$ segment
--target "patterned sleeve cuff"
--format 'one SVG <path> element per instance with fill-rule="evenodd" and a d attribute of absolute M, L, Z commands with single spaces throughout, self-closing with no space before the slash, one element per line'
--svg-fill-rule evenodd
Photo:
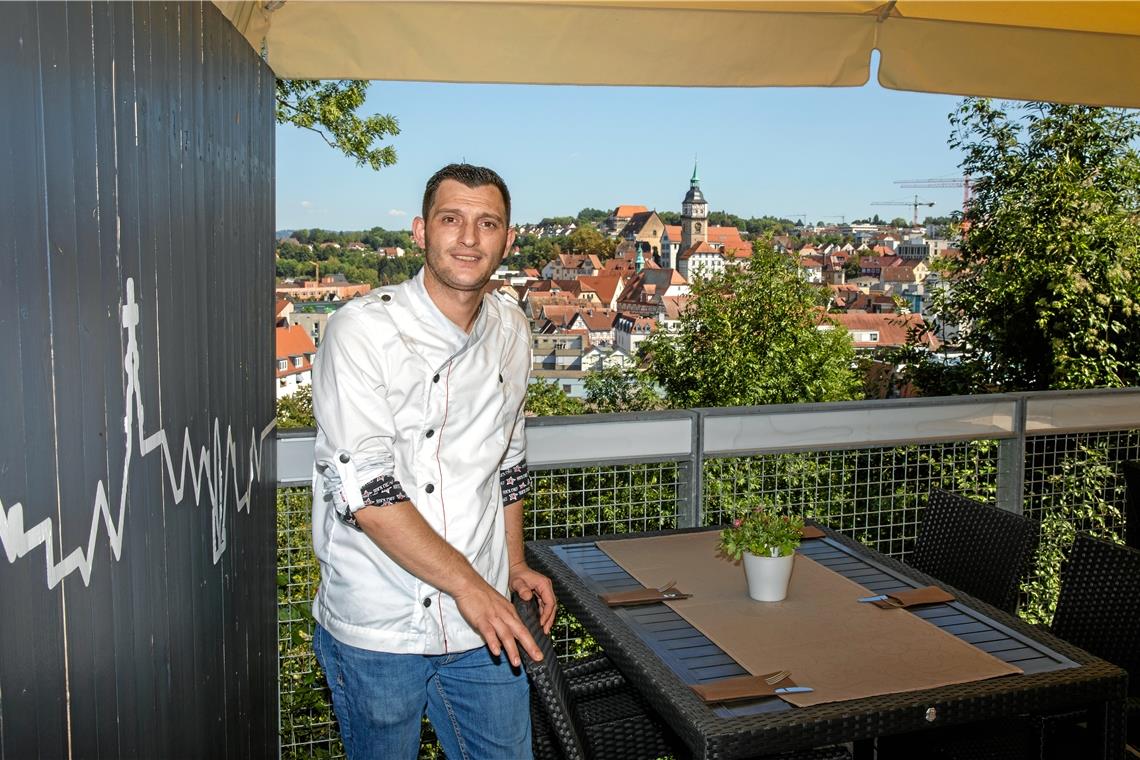
<path fill-rule="evenodd" d="M 517 464 L 500 471 L 500 483 L 504 507 L 525 497 L 530 491 L 530 479 L 527 464 L 524 459 Z"/>
<path fill-rule="evenodd" d="M 385 506 L 409 499 L 398 480 L 391 476 L 380 476 L 366 483 L 361 490 L 364 506 Z M 354 512 L 346 505 L 343 513 L 338 513 L 338 516 L 343 523 L 360 531 Z"/>

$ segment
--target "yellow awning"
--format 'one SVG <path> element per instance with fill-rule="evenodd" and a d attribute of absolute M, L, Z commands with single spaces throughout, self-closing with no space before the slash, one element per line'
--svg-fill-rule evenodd
<path fill-rule="evenodd" d="M 1140 107 L 1140 2 L 1006 0 L 964 2 L 855 0 L 831 2 L 776 2 L 668 0 L 423 0 L 419 2 L 351 2 L 311 0 L 232 2 L 214 1 L 281 78 L 611 85 L 728 86 L 861 86 L 868 81 L 871 50 L 880 50 L 879 81 L 886 88 L 964 95 Z"/>

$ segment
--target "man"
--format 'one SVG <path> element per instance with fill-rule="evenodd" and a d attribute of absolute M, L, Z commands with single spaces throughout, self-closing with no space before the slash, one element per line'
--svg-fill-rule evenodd
<path fill-rule="evenodd" d="M 523 409 L 531 359 L 528 324 L 518 307 L 482 291 L 515 239 L 509 226 L 510 196 L 503 179 L 487 168 L 454 163 L 440 170 L 427 182 L 421 216 L 413 221 L 413 237 L 425 253 L 425 266 L 412 281 L 379 289 L 344 306 L 330 319 L 314 367 L 314 409 L 317 425 L 313 495 L 313 537 L 322 579 L 312 610 L 318 624 L 313 647 L 327 677 L 349 758 L 415 758 L 418 752 L 420 724 L 425 708 L 448 758 L 521 758 L 531 756 L 527 681 L 520 669 L 519 646 L 537 661 L 543 656 L 507 598 L 511 589 L 527 599 L 538 596 L 543 628 L 549 632 L 557 605 L 549 579 L 528 568 L 523 555 L 522 499 L 528 490 Z"/>

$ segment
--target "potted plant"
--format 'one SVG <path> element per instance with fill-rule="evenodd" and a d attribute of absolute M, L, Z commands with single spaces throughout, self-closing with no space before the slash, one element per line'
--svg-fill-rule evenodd
<path fill-rule="evenodd" d="M 801 516 L 788 514 L 769 504 L 761 504 L 747 512 L 722 531 L 719 546 L 724 555 L 734 560 L 743 560 L 750 598 L 759 601 L 780 601 L 785 598 L 794 562 L 794 554 L 801 541 L 804 522 Z"/>

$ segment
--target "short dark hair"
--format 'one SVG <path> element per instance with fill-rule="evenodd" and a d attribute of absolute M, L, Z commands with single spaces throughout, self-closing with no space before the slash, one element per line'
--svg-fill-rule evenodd
<path fill-rule="evenodd" d="M 422 217 L 426 220 L 433 205 L 438 188 L 446 180 L 454 180 L 470 188 L 492 185 L 500 191 L 504 204 L 506 216 L 505 223 L 510 222 L 511 204 L 510 193 L 503 179 L 493 170 L 485 167 L 462 163 L 452 163 L 439 170 L 428 180 L 423 197 L 422 210 Z"/>

